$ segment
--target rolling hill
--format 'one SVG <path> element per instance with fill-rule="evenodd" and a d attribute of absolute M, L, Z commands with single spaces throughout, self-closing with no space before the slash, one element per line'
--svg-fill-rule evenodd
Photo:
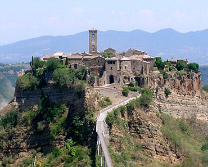
<path fill-rule="evenodd" d="M 130 48 L 137 48 L 145 51 L 149 54 L 153 56 L 160 56 L 164 59 L 171 58 L 186 58 L 193 62 L 197 62 L 201 65 L 208 65 L 208 45 L 207 41 L 208 37 L 208 30 L 199 31 L 195 32 L 181 33 L 176 31 L 172 29 L 164 29 L 154 33 L 150 33 L 139 30 L 135 30 L 130 32 L 118 31 L 99 31 L 98 38 L 98 47 L 99 51 L 103 51 L 105 49 L 109 47 L 115 48 L 118 51 L 124 51 Z M 67 53 L 76 52 L 81 52 L 88 51 L 88 30 L 74 35 L 62 36 L 44 36 L 36 38 L 21 41 L 8 45 L 0 46 L 0 62 L 5 63 L 9 63 L 26 62 L 31 60 L 31 56 L 41 56 L 45 54 L 50 54 L 56 51 L 59 51 Z"/>

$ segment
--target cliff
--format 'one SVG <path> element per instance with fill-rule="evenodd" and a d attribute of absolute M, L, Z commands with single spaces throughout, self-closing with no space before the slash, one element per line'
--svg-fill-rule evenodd
<path fill-rule="evenodd" d="M 201 75 L 200 71 L 199 73 L 190 72 L 184 75 L 178 74 L 175 72 L 169 72 L 169 77 L 166 79 L 164 79 L 163 75 L 156 72 L 154 72 L 150 78 L 151 85 L 149 85 L 154 92 L 155 95 L 154 100 L 154 107 L 155 107 L 157 111 L 163 112 L 171 115 L 177 118 L 178 117 L 184 117 L 189 118 L 194 116 L 198 119 L 208 121 L 208 105 L 207 96 L 201 89 Z M 165 92 L 170 90 L 170 93 Z"/>

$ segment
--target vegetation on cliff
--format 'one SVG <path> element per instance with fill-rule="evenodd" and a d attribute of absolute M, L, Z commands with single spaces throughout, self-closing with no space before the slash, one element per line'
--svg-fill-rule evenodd
<path fill-rule="evenodd" d="M 14 149 L 13 142 L 17 136 L 17 132 L 21 131 L 25 136 L 18 136 L 19 140 L 23 137 L 26 141 L 21 142 L 26 142 L 29 148 L 27 155 L 27 158 L 19 158 L 18 160 L 10 157 L 11 161 L 8 161 L 6 156 L 1 163 L 6 165 L 11 164 L 18 166 L 31 166 L 32 162 L 34 162 L 36 156 L 38 160 L 36 163 L 38 164 L 38 161 L 43 167 L 50 166 L 52 167 L 60 165 L 65 167 L 72 166 L 92 166 L 96 164 L 95 159 L 96 158 L 93 150 L 95 146 L 94 141 L 95 120 L 94 119 L 94 109 L 88 109 L 84 112 L 74 112 L 73 108 L 69 109 L 63 104 L 56 103 L 52 103 L 49 98 L 46 96 L 41 99 L 37 109 L 23 111 L 22 113 L 17 110 L 8 112 L 5 116 L 1 117 L 0 124 L 0 148 L 5 152 L 10 149 Z M 60 142 L 60 137 L 62 138 L 61 140 L 65 144 L 56 144 Z M 47 139 L 41 139 L 46 135 L 48 141 L 43 141 Z M 43 144 L 46 142 L 46 146 Z M 32 146 L 30 149 L 30 144 Z M 47 146 L 47 149 L 44 148 Z"/>
<path fill-rule="evenodd" d="M 164 166 L 182 167 L 197 166 L 208 166 L 208 137 L 206 137 L 208 134 L 206 130 L 208 127 L 207 123 L 198 121 L 194 118 L 186 119 L 177 119 L 165 114 L 156 112 L 150 107 L 145 107 L 141 108 L 141 100 L 137 99 L 123 107 L 114 110 L 114 112 L 108 114 L 106 121 L 110 128 L 111 139 L 109 148 L 115 166 L 148 166 L 153 166 L 157 167 Z"/>

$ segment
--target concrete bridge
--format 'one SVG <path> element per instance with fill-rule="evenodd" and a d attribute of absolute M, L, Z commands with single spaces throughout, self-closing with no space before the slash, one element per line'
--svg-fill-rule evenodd
<path fill-rule="evenodd" d="M 123 106 L 127 104 L 131 101 L 136 99 L 137 98 L 141 96 L 137 94 L 137 96 L 135 97 L 131 97 L 127 98 L 124 100 L 120 101 L 113 105 L 109 106 L 106 108 L 100 111 L 100 113 L 98 117 L 97 118 L 96 126 L 97 138 L 97 146 L 98 154 L 100 157 L 100 166 L 109 167 L 113 167 L 113 165 L 108 148 L 109 138 L 109 130 L 107 125 L 105 121 L 106 118 L 108 113 L 113 111 L 115 109 L 121 106 Z"/>

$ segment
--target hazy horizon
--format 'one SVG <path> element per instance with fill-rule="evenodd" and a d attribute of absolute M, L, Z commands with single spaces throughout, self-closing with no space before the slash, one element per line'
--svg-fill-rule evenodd
<path fill-rule="evenodd" d="M 22 0 L 16 1 L 9 0 L 1 2 L 0 19 L 0 45 L 10 44 L 18 41 L 43 36 L 54 36 L 74 34 L 87 30 L 93 27 L 102 31 L 110 30 L 125 31 L 129 31 L 137 29 L 148 32 L 155 32 L 162 29 L 171 28 L 181 33 L 204 30 L 208 28 L 208 1 L 204 0 L 193 1 L 187 0 L 177 0 L 173 1 L 161 0 L 157 1 L 153 0 L 137 1 L 139 0 L 123 1 L 116 0 L 112 1 L 108 0 L 102 1 L 90 0 L 86 1 L 78 0 L 64 0 L 60 1 L 56 0 L 43 0 L 45 1 L 38 0 L 34 1 Z"/>

